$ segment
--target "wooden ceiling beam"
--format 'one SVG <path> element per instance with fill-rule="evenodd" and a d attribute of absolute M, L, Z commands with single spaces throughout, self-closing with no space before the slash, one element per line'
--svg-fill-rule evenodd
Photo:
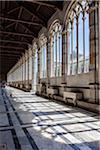
<path fill-rule="evenodd" d="M 16 54 L 20 55 L 23 54 L 21 52 L 17 51 L 13 51 L 9 50 L 3 51 L 1 49 L 0 54 L 2 53 L 3 54 L 9 54 L 18 55 Z"/>
<path fill-rule="evenodd" d="M 19 41 L 6 40 L 0 40 L 0 43 L 4 42 L 5 43 L 10 43 L 21 44 L 28 45 L 28 43 L 27 42 Z"/>
<path fill-rule="evenodd" d="M 13 38 L 9 35 L 8 34 L 8 38 L 5 38 L 5 36 L 2 37 L 1 35 L 0 40 L 4 40 L 15 41 L 17 44 L 17 42 L 22 42 L 23 45 L 25 42 L 26 46 L 28 44 L 32 44 L 32 39 L 25 37 L 22 38 L 24 39 L 19 41 L 19 39 L 18 41 L 15 35 Z M 24 33 L 25 33 L 25 32 L 24 31 Z M 20 43 L 20 44 L 21 44 L 22 43 Z"/>
<path fill-rule="evenodd" d="M 15 8 L 14 8 L 8 11 L 7 14 L 9 14 L 15 11 L 21 7 L 17 7 Z"/>
<path fill-rule="evenodd" d="M 12 49 L 21 50 L 21 49 L 24 50 L 24 48 L 20 47 L 8 46 L 0 45 L 0 48 Z"/>
<path fill-rule="evenodd" d="M 22 52 L 18 51 L 6 50 L 0 50 L 0 53 L 6 53 L 7 54 L 8 53 L 17 55 L 18 54 L 23 54 L 24 52 L 25 51 Z"/>
<path fill-rule="evenodd" d="M 36 10 L 36 12 L 38 12 L 41 6 L 42 5 L 39 5 Z"/>
<path fill-rule="evenodd" d="M 28 29 L 26 27 L 25 32 L 26 34 L 28 30 Z M 23 40 L 25 38 L 23 37 L 20 39 Z"/>
<path fill-rule="evenodd" d="M 1 59 L 1 62 L 2 62 L 2 59 L 5 63 L 8 63 L 9 60 L 14 60 L 15 61 L 16 60 L 16 61 L 19 60 L 20 57 L 18 58 L 18 56 L 15 59 L 14 57 L 9 57 L 9 56 L 2 56 L 0 59 Z M 7 62 L 3 59 L 6 58 Z M 2 63 L 1 64 L 2 64 Z"/>
<path fill-rule="evenodd" d="M 1 65 L 5 64 L 9 64 L 10 66 L 9 62 L 17 62 L 19 59 L 20 58 L 16 59 L 17 58 L 12 59 L 8 57 L 3 56 L 1 60 L 2 64 L 1 62 Z M 6 60 L 5 62 L 5 58 L 8 58 L 7 62 Z"/>
<path fill-rule="evenodd" d="M 49 3 L 45 3 L 41 1 L 31 0 L 27 0 L 36 4 L 37 4 L 49 7 L 53 8 L 57 10 L 60 9 L 58 7 L 54 5 Z"/>
<path fill-rule="evenodd" d="M 1 67 L 2 65 L 2 69 L 0 70 L 5 70 L 9 68 L 7 67 L 10 67 L 14 65 L 15 63 L 16 65 L 16 61 L 10 61 L 11 65 L 7 64 L 2 64 Z M 13 63 L 13 64 L 12 65 L 12 63 Z M 3 69 L 3 67 L 4 67 L 4 68 Z"/>
<path fill-rule="evenodd" d="M 11 51 L 13 53 L 17 53 L 15 52 L 19 53 L 23 53 L 27 50 L 23 49 L 18 50 L 20 49 L 14 49 L 9 47 L 8 49 L 3 47 L 1 47 L 0 49 L 0 53 L 2 51 L 6 52 L 7 50 L 8 52 Z"/>
<path fill-rule="evenodd" d="M 14 54 L 10 53 L 11 54 L 7 53 L 9 54 L 5 53 L 7 54 L 4 53 L 0 53 L 2 59 L 2 56 L 8 56 L 12 57 L 12 56 L 17 58 L 22 56 L 20 55 L 22 54 L 16 54 L 18 55 Z"/>
<path fill-rule="evenodd" d="M 20 7 L 19 14 L 18 15 L 18 19 L 20 19 L 23 9 L 23 7 Z M 16 23 L 15 30 L 16 30 L 18 23 L 17 21 Z"/>
<path fill-rule="evenodd" d="M 3 51 L 2 50 L 1 48 L 0 53 L 6 53 L 17 54 L 15 55 L 20 54 L 24 53 L 23 52 L 17 51 L 13 51 L 8 49 Z"/>
<path fill-rule="evenodd" d="M 45 26 L 46 28 L 46 24 L 44 20 L 40 18 L 37 14 L 38 13 L 34 11 L 34 12 L 27 8 L 25 7 L 27 6 L 23 6 L 24 9 L 33 16 L 37 17 L 40 22 L 42 22 L 42 26 Z"/>
<path fill-rule="evenodd" d="M 10 50 L 12 51 L 4 50 L 3 52 L 7 54 L 9 53 L 12 54 L 17 54 L 15 55 L 20 54 L 24 54 L 26 52 L 24 51 L 14 51 Z M 1 53 L 1 52 L 0 51 L 0 53 Z M 18 52 L 20 53 L 17 53 Z"/>
<path fill-rule="evenodd" d="M 0 31 L 0 34 L 10 34 L 18 36 L 23 36 L 27 37 L 34 38 L 34 36 L 30 34 L 19 33 L 13 32 L 4 31 Z"/>
<path fill-rule="evenodd" d="M 29 29 L 29 28 L 24 25 L 20 23 L 19 24 L 25 28 L 32 34 L 34 33 Z"/>
<path fill-rule="evenodd" d="M 25 0 L 22 1 L 16 1 L 16 2 L 18 6 L 22 6 L 24 9 L 25 10 L 31 15 L 36 17 L 41 23 L 42 21 L 42 26 L 46 26 L 46 24 L 45 20 L 42 19 L 44 18 L 40 16 L 33 8 L 32 6 L 31 9 L 29 5 L 31 5 L 29 2 L 28 4 L 23 1 Z"/>
<path fill-rule="evenodd" d="M 11 23 L 4 28 L 6 29 L 14 25 L 16 23 L 14 22 L 12 23 Z"/>
<path fill-rule="evenodd" d="M 12 21 L 20 23 L 28 24 L 29 26 L 29 24 L 39 26 L 44 26 L 40 23 L 27 21 L 16 19 L 5 17 L 0 16 L 0 19 L 5 20 Z"/>

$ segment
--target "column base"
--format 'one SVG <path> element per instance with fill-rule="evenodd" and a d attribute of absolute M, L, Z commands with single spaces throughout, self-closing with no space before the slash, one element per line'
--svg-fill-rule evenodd
<path fill-rule="evenodd" d="M 30 93 L 33 95 L 35 95 L 36 91 L 32 90 L 30 90 Z"/>

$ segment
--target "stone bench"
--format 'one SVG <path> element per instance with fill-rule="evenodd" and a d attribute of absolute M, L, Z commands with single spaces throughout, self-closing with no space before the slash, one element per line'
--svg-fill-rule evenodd
<path fill-rule="evenodd" d="M 53 98 L 54 95 L 58 94 L 58 89 L 48 88 L 47 91 L 48 96 L 52 98 Z"/>
<path fill-rule="evenodd" d="M 70 92 L 63 92 L 63 100 L 66 102 L 68 102 L 68 98 L 69 100 L 69 101 L 73 103 L 75 107 L 77 104 L 77 100 L 82 99 L 82 93 L 78 93 Z"/>

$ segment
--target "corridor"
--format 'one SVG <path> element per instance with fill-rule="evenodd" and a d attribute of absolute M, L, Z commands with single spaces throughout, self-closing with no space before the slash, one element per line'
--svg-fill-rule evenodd
<path fill-rule="evenodd" d="M 6 90 L 3 94 L 0 88 L 0 150 L 99 150 L 100 130 L 100 121 L 98 117 L 95 113 L 89 112 L 85 110 L 79 108 L 75 108 L 71 106 L 67 106 L 67 105 L 46 99 L 41 97 L 38 97 L 30 92 L 24 92 L 20 90 L 14 88 L 8 87 L 6 87 Z M 12 93 L 12 96 L 9 94 Z"/>

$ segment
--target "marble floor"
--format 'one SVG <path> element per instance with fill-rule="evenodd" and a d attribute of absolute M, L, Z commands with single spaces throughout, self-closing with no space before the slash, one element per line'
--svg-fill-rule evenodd
<path fill-rule="evenodd" d="M 0 150 L 99 150 L 100 148 L 100 122 L 99 117 L 97 114 L 83 110 L 83 109 L 73 107 L 62 104 L 43 98 L 39 97 L 28 92 L 24 92 L 15 88 L 7 87 L 5 92 L 0 90 Z M 12 97 L 11 97 L 9 93 L 12 93 Z"/>

